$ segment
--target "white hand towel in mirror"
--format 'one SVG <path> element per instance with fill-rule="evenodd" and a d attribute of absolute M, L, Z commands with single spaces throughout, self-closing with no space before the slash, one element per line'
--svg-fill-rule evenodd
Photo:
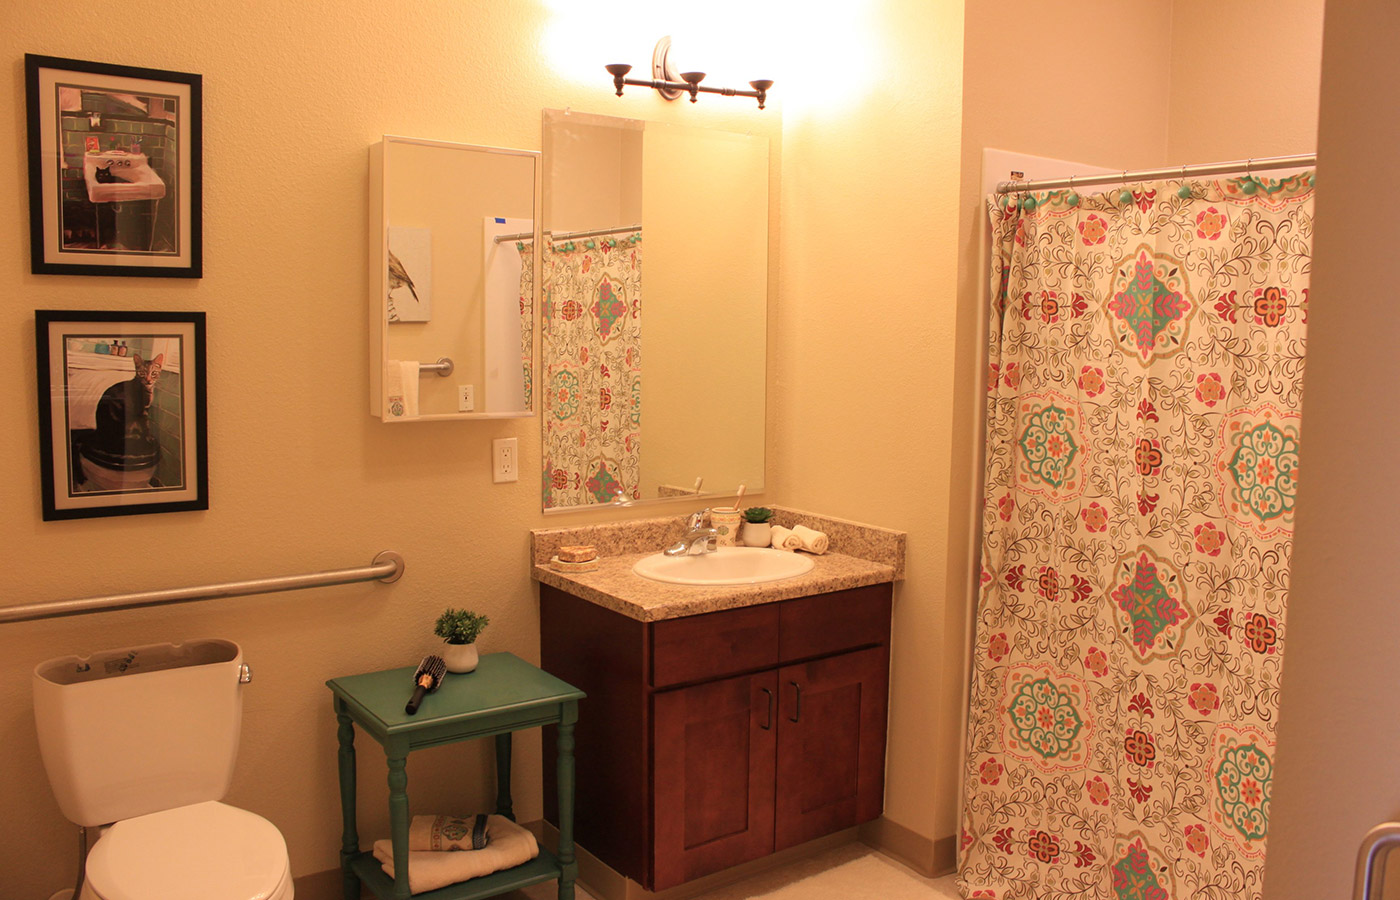
<path fill-rule="evenodd" d="M 385 377 L 385 406 L 387 417 L 397 419 L 414 419 L 419 417 L 419 362 L 413 361 L 389 360 L 386 366 Z"/>
<path fill-rule="evenodd" d="M 801 549 L 819 555 L 827 552 L 829 545 L 829 538 L 823 533 L 799 524 L 792 529 L 792 534 L 799 542 Z"/>

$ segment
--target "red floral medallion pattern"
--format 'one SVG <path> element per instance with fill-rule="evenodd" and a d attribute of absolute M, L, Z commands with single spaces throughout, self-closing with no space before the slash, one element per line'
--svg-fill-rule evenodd
<path fill-rule="evenodd" d="M 1248 193 L 1242 180 L 1136 185 L 1067 202 L 1068 191 L 1036 195 L 1036 204 L 992 205 L 993 267 L 987 406 L 987 445 L 982 567 L 959 866 L 962 894 L 1020 900 L 1161 900 L 1196 896 L 1259 900 L 1267 836 L 1275 722 L 1284 647 L 1311 251 L 1312 179 L 1308 173 Z"/>

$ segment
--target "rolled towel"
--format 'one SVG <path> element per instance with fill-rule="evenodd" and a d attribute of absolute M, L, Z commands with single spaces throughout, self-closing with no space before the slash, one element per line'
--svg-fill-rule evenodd
<path fill-rule="evenodd" d="M 790 529 L 774 525 L 771 530 L 771 547 L 776 549 L 794 551 L 801 547 L 801 542 Z"/>
<path fill-rule="evenodd" d="M 797 525 L 792 530 L 792 535 L 799 541 L 800 549 L 819 555 L 828 551 L 829 541 L 827 535 L 803 525 Z"/>
<path fill-rule="evenodd" d="M 539 851 L 533 834 L 502 816 L 492 815 L 488 817 L 487 832 L 490 842 L 481 850 L 410 850 L 408 856 L 410 892 L 415 894 L 436 889 L 522 864 L 536 857 Z M 462 843 L 470 849 L 472 818 L 454 819 L 450 817 L 417 816 L 410 827 L 410 849 L 418 841 L 433 840 L 433 820 L 444 819 L 465 823 L 465 834 L 460 840 L 446 840 L 445 844 Z M 373 854 L 390 878 L 395 877 L 392 843 L 388 840 L 378 840 L 373 844 Z M 448 829 L 443 829 L 439 837 L 445 840 Z"/>

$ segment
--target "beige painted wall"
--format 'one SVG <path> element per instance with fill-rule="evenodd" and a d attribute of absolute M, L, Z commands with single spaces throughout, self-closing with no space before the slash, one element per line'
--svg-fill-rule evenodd
<path fill-rule="evenodd" d="M 775 495 L 791 505 L 908 531 L 908 580 L 896 591 L 886 812 L 888 818 L 927 838 L 948 833 L 948 802 L 935 794 L 935 774 L 946 772 L 956 744 L 937 713 L 937 701 L 961 673 L 946 664 L 948 488 L 954 375 L 960 97 L 962 86 L 962 3 L 955 0 L 905 0 L 867 7 L 871 46 L 856 45 L 851 52 L 880 59 L 880 79 L 853 103 L 827 105 L 820 96 L 793 98 L 784 124 L 782 290 L 772 340 L 776 426 L 769 444 L 779 448 L 768 469 Z"/>
<path fill-rule="evenodd" d="M 1328 3 L 1322 73 L 1317 206 L 1302 455 L 1296 538 L 1287 626 L 1281 714 L 1264 896 L 1270 900 L 1349 896 L 1357 851 L 1363 834 L 1375 824 L 1400 819 L 1400 774 L 1395 755 L 1400 743 L 1400 706 L 1394 686 L 1400 678 L 1400 620 L 1395 611 L 1400 559 L 1394 550 L 1400 522 L 1394 461 L 1400 426 L 1395 392 L 1394 348 L 1400 339 L 1400 320 L 1391 314 L 1396 294 L 1388 283 L 1394 244 L 1400 236 L 1389 202 L 1377 196 L 1373 175 L 1392 170 L 1400 135 L 1400 61 L 1392 40 L 1400 30 L 1400 6 L 1386 0 Z M 1386 897 L 1400 897 L 1400 875 L 1392 864 Z"/>
<path fill-rule="evenodd" d="M 7 176 L 0 182 L 0 351 L 12 389 L 0 393 L 0 541 L 16 564 L 0 603 L 11 604 L 363 565 L 385 547 L 404 553 L 409 571 L 396 585 L 365 585 L 0 626 L 0 844 L 14 849 L 3 876 L 5 897 L 43 897 L 72 881 L 75 840 L 46 786 L 35 739 L 29 678 L 36 662 L 62 654 L 191 637 L 218 636 L 240 641 L 256 674 L 247 691 L 241 755 L 228 801 L 270 817 L 287 837 L 296 876 L 338 865 L 335 730 L 326 678 L 416 662 L 432 645 L 431 622 L 444 606 L 466 604 L 492 616 L 481 647 L 538 658 L 537 606 L 526 559 L 528 528 L 618 517 L 610 511 L 544 518 L 538 510 L 539 420 L 384 425 L 368 417 L 367 148 L 385 133 L 530 149 L 539 147 L 542 108 L 574 109 L 780 135 L 781 101 L 764 113 L 734 100 L 671 105 L 645 90 L 615 98 L 600 59 L 553 64 L 536 56 L 554 22 L 542 4 L 427 0 L 403 6 L 352 0 L 334 7 L 253 0 L 233 12 L 170 0 L 149 0 L 119 16 L 98 2 L 0 4 L 0 53 L 9 73 L 0 127 Z M 205 277 L 199 280 L 33 276 L 29 272 L 22 55 L 27 52 L 202 73 L 205 93 Z M 40 520 L 32 320 L 35 309 L 200 309 L 208 312 L 211 504 L 208 512 L 49 523 Z M 413 755 L 409 791 L 426 809 L 473 810 L 491 797 L 490 750 L 463 746 Z M 373 744 L 361 738 L 362 836 L 386 834 L 385 767 Z M 538 739 L 527 735 L 516 744 L 517 812 L 526 820 L 541 815 Z M 493 486 L 489 470 L 490 440 L 519 436 L 521 482 Z"/>
<path fill-rule="evenodd" d="M 1165 165 L 1312 153 L 1316 145 L 1319 73 L 1321 67 L 1323 0 L 1251 0 L 1247 2 L 1219 2 L 1215 0 L 1174 0 L 1170 47 L 1171 102 Z"/>

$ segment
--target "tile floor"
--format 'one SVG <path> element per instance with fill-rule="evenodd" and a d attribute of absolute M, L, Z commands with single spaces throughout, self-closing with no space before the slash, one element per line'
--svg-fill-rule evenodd
<path fill-rule="evenodd" d="M 851 843 L 697 896 L 692 900 L 961 900 L 952 875 L 933 879 L 922 876 L 900 863 L 860 843 Z M 509 895 L 512 900 L 555 900 L 556 885 L 551 882 Z M 578 890 L 576 900 L 595 900 L 587 891 Z"/>

